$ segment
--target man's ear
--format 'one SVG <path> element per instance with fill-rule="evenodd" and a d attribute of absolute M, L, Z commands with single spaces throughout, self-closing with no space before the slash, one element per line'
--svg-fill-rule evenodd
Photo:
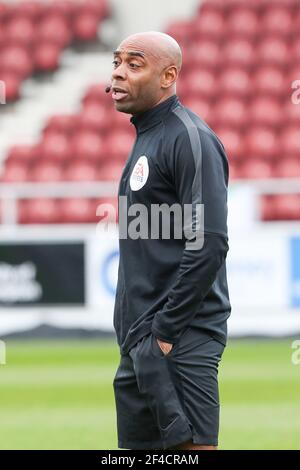
<path fill-rule="evenodd" d="M 163 70 L 161 80 L 161 84 L 162 88 L 166 89 L 170 87 L 176 82 L 178 75 L 178 71 L 176 66 L 174 65 L 170 65 L 172 66 L 169 66 Z"/>

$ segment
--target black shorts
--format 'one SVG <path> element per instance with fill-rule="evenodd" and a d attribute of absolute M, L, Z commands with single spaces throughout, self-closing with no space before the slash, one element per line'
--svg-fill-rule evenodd
<path fill-rule="evenodd" d="M 219 417 L 218 365 L 225 347 L 222 343 L 214 339 L 207 333 L 193 327 L 189 326 L 184 331 L 169 353 L 164 354 L 160 348 L 156 338 L 152 332 L 146 335 L 125 355 L 121 355 L 120 363 L 113 382 L 117 416 L 118 447 L 128 449 L 167 449 L 189 440 L 196 444 L 218 446 Z"/>

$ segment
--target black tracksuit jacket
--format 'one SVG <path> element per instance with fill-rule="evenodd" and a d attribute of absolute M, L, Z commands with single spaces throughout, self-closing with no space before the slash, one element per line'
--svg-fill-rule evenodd
<path fill-rule="evenodd" d="M 136 129 L 137 136 L 132 150 L 127 160 L 120 180 L 118 196 L 126 196 L 127 208 L 121 207 L 119 197 L 119 228 L 122 222 L 128 227 L 140 213 L 128 215 L 128 211 L 132 204 L 143 204 L 148 210 L 147 218 L 149 225 L 148 239 L 143 235 L 139 237 L 119 236 L 120 253 L 113 322 L 121 354 L 125 354 L 145 335 L 151 332 L 158 338 L 167 342 L 176 343 L 184 329 L 191 325 L 209 334 L 226 345 L 227 335 L 227 320 L 231 312 L 226 273 L 226 257 L 228 249 L 227 210 L 228 162 L 223 145 L 215 134 L 202 119 L 179 101 L 175 94 L 154 107 L 129 119 Z M 164 203 L 170 206 L 176 202 L 184 209 L 184 204 L 190 204 L 195 209 L 197 204 L 204 204 L 204 245 L 196 250 L 187 249 L 187 237 L 175 238 L 173 231 L 169 239 L 163 238 L 160 230 L 158 238 L 151 238 L 151 205 Z"/>

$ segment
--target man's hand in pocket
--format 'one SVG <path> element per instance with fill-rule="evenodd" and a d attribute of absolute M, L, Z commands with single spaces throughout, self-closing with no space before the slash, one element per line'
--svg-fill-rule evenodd
<path fill-rule="evenodd" d="M 161 350 L 162 350 L 165 355 L 169 353 L 171 350 L 173 346 L 173 344 L 171 343 L 164 342 L 157 338 L 156 339 L 157 341 Z"/>

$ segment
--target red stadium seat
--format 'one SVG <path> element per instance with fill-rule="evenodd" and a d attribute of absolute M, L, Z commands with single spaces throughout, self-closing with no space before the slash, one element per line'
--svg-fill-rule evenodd
<path fill-rule="evenodd" d="M 56 45 L 60 48 L 66 47 L 70 43 L 72 36 L 70 29 L 66 21 L 63 17 L 56 15 L 46 17 L 40 22 L 36 33 L 37 35 L 37 43 L 43 42 L 52 44 Z"/>
<path fill-rule="evenodd" d="M 183 77 L 190 67 L 191 66 L 193 66 L 191 57 L 190 46 L 192 46 L 193 43 L 189 44 L 183 44 L 181 43 L 182 56 L 185 58 L 182 64 L 182 67 L 180 72 L 180 76 Z M 177 83 L 175 84 L 178 84 L 178 80 Z"/>
<path fill-rule="evenodd" d="M 92 13 L 82 13 L 78 14 L 78 16 L 74 18 L 72 25 L 74 37 L 79 40 L 84 41 L 89 41 L 93 40 L 97 38 L 98 30 L 98 18 Z"/>
<path fill-rule="evenodd" d="M 278 96 L 286 94 L 286 79 L 283 71 L 279 67 L 271 66 L 262 66 L 257 69 L 253 77 L 252 86 L 256 92 L 263 95 L 273 95 Z"/>
<path fill-rule="evenodd" d="M 210 121 L 211 117 L 211 109 L 212 107 L 209 100 L 203 98 L 203 99 L 200 98 L 196 99 L 191 95 L 187 94 L 183 101 L 182 101 L 185 106 L 189 108 L 201 117 L 202 119 Z"/>
<path fill-rule="evenodd" d="M 227 19 L 226 29 L 226 33 L 232 36 L 247 37 L 255 37 L 260 29 L 260 25 L 255 11 L 250 8 L 244 7 L 232 9 Z"/>
<path fill-rule="evenodd" d="M 43 198 L 39 199 L 35 199 L 22 201 L 19 207 L 19 222 L 22 224 L 44 224 L 61 223 L 62 219 L 60 214 L 58 201 L 54 199 Z"/>
<path fill-rule="evenodd" d="M 17 18 L 25 18 L 35 22 L 39 20 L 42 14 L 45 9 L 45 5 L 41 2 L 34 0 L 24 0 L 22 1 L 17 3 L 14 7 L 14 17 Z"/>
<path fill-rule="evenodd" d="M 245 126 L 248 120 L 248 110 L 246 105 L 244 101 L 235 98 L 231 98 L 227 97 L 217 101 L 212 111 L 212 116 L 213 122 L 219 125 L 226 125 L 238 127 L 242 127 Z"/>
<path fill-rule="evenodd" d="M 299 35 L 300 25 L 300 15 L 299 4 L 297 1 L 297 7 L 294 13 L 294 15 L 293 20 L 294 18 L 293 25 L 293 32 L 295 35 Z"/>
<path fill-rule="evenodd" d="M 61 133 L 53 131 L 48 133 L 44 136 L 40 146 L 42 158 L 49 160 L 63 161 L 68 159 L 72 156 L 72 151 L 70 147 L 70 142 L 67 136 Z"/>
<path fill-rule="evenodd" d="M 27 181 L 28 175 L 29 174 L 27 166 L 25 163 L 18 162 L 14 162 L 6 166 L 5 169 L 2 179 L 3 182 L 8 183 L 21 183 Z"/>
<path fill-rule="evenodd" d="M 268 8 L 272 8 L 276 6 L 284 7 L 292 10 L 293 14 L 295 11 L 295 7 L 297 11 L 298 0 L 267 0 L 266 5 L 264 5 Z"/>
<path fill-rule="evenodd" d="M 247 97 L 252 93 L 253 87 L 249 74 L 245 69 L 231 67 L 224 70 L 220 75 L 218 82 L 218 89 L 219 93 L 224 93 L 237 96 L 243 97 Z"/>
<path fill-rule="evenodd" d="M 4 29 L 0 29 L 0 48 L 2 48 L 7 45 L 7 35 L 5 33 Z"/>
<path fill-rule="evenodd" d="M 187 75 L 185 79 L 185 85 L 186 89 L 195 97 L 209 97 L 215 95 L 216 89 L 216 77 L 211 71 L 202 69 L 198 70 L 193 68 Z"/>
<path fill-rule="evenodd" d="M 65 169 L 64 174 L 64 180 L 69 181 L 96 181 L 99 177 L 98 165 L 93 162 L 88 161 L 84 160 L 72 160 Z"/>
<path fill-rule="evenodd" d="M 288 101 L 284 108 L 284 122 L 300 126 L 300 103 L 296 104 L 291 101 Z M 298 93 L 299 97 L 300 99 L 300 93 Z"/>
<path fill-rule="evenodd" d="M 79 5 L 79 13 L 87 13 L 91 14 L 97 18 L 98 20 L 106 17 L 109 13 L 109 5 L 107 1 L 105 0 L 86 0 L 80 4 Z"/>
<path fill-rule="evenodd" d="M 13 73 L 18 75 L 19 77 L 24 78 L 28 77 L 33 71 L 33 65 L 32 60 L 27 50 L 20 46 L 14 45 L 16 46 L 11 45 L 4 48 L 4 49 L 1 53 L 1 66 L 3 71 Z"/>
<path fill-rule="evenodd" d="M 297 159 L 297 157 L 286 157 L 277 162 L 277 163 L 274 168 L 274 176 L 284 178 L 300 178 L 300 154 Z"/>
<path fill-rule="evenodd" d="M 131 134 L 125 131 L 120 131 L 116 130 L 109 133 L 107 137 L 105 142 L 105 146 L 106 158 L 111 158 L 123 162 L 128 156 L 133 147 L 134 141 Z"/>
<path fill-rule="evenodd" d="M 296 126 L 287 126 L 282 132 L 280 136 L 280 142 L 282 149 L 283 153 L 286 155 L 295 155 L 300 156 L 300 146 L 299 131 L 299 127 L 295 125 Z"/>
<path fill-rule="evenodd" d="M 253 43 L 246 39 L 234 38 L 225 43 L 222 52 L 222 58 L 225 65 L 230 65 L 242 67 L 252 67 L 256 62 L 256 52 Z"/>
<path fill-rule="evenodd" d="M 261 196 L 259 201 L 260 215 L 261 213 L 260 219 L 264 221 L 271 221 L 276 219 L 276 210 L 274 202 L 274 196 L 272 195 L 264 195 L 262 196 Z"/>
<path fill-rule="evenodd" d="M 253 99 L 248 107 L 248 115 L 250 124 L 255 125 L 262 125 L 278 127 L 282 125 L 283 121 L 282 105 L 279 101 L 271 97 L 264 96 L 260 96 Z"/>
<path fill-rule="evenodd" d="M 280 153 L 277 136 L 274 130 L 271 128 L 260 126 L 254 126 L 249 129 L 245 135 L 245 142 L 247 150 L 247 154 L 249 158 L 261 158 L 272 159 Z"/>
<path fill-rule="evenodd" d="M 57 115 L 53 115 L 48 121 L 43 131 L 44 134 L 50 133 L 54 131 L 55 132 L 63 133 L 70 136 L 76 131 L 79 125 L 79 116 L 75 114 L 59 114 Z"/>
<path fill-rule="evenodd" d="M 0 73 L 0 79 L 4 82 L 5 86 L 5 94 L 6 102 L 9 103 L 17 100 L 20 96 L 20 92 L 22 80 L 19 76 L 12 72 L 4 72 Z"/>
<path fill-rule="evenodd" d="M 110 112 L 101 104 L 95 103 L 91 103 L 86 105 L 79 115 L 79 126 L 82 131 L 84 129 L 103 133 L 107 131 L 110 125 Z"/>
<path fill-rule="evenodd" d="M 205 38 L 217 38 L 222 37 L 225 26 L 225 21 L 224 17 L 222 13 L 218 11 L 209 10 L 205 11 L 204 9 L 191 26 L 192 36 L 196 41 Z"/>
<path fill-rule="evenodd" d="M 105 106 L 110 108 L 111 110 L 112 102 L 112 98 L 110 93 L 106 93 L 105 90 L 106 85 L 107 87 L 107 83 L 98 83 L 100 84 L 90 86 L 87 91 L 82 101 L 84 106 L 92 102 L 93 103 L 98 102 L 96 103 L 101 103 Z"/>
<path fill-rule="evenodd" d="M 112 124 L 114 129 L 116 129 L 124 131 L 129 134 L 133 137 L 137 134 L 136 133 L 134 126 L 130 121 L 131 115 L 129 114 L 118 112 L 114 109 L 110 110 L 112 112 L 106 111 L 107 115 L 107 120 Z"/>
<path fill-rule="evenodd" d="M 283 6 L 275 6 L 273 5 L 265 11 L 261 19 L 262 25 L 263 23 L 263 28 L 265 33 L 276 34 L 279 36 L 288 35 L 291 33 L 293 24 L 293 19 L 291 11 Z"/>
<path fill-rule="evenodd" d="M 176 91 L 177 95 L 181 101 L 182 100 L 185 99 L 185 98 L 188 93 L 188 91 L 185 86 L 185 73 L 181 73 L 179 76 L 179 78 L 176 83 Z"/>
<path fill-rule="evenodd" d="M 63 18 L 68 21 L 68 20 L 72 20 L 72 16 L 76 13 L 78 12 L 79 6 L 79 2 L 75 2 L 72 0 L 53 0 L 50 2 L 45 4 L 44 9 L 44 17 L 53 16 L 58 16 Z"/>
<path fill-rule="evenodd" d="M 295 194 L 282 194 L 278 195 L 275 195 L 273 200 L 275 217 L 278 220 L 300 220 L 300 196 Z"/>
<path fill-rule="evenodd" d="M 35 164 L 35 166 L 31 169 L 30 174 L 30 180 L 40 182 L 57 182 L 63 180 L 63 174 L 62 167 L 59 162 L 47 161 L 46 162 L 42 161 Z"/>
<path fill-rule="evenodd" d="M 60 209 L 63 223 L 93 223 L 97 221 L 96 212 L 96 206 L 91 199 L 77 198 L 69 198 L 60 201 Z"/>
<path fill-rule="evenodd" d="M 35 66 L 38 71 L 51 72 L 55 71 L 59 67 L 60 61 L 61 50 L 59 45 L 44 42 L 37 45 L 37 46 L 34 52 L 34 56 Z"/>
<path fill-rule="evenodd" d="M 6 41 L 14 45 L 29 46 L 34 42 L 35 36 L 34 26 L 32 22 L 28 19 L 21 17 L 20 18 L 16 18 L 10 21 L 6 26 L 5 31 L 6 37 Z"/>
<path fill-rule="evenodd" d="M 112 132 L 116 131 L 121 132 L 125 134 L 129 134 L 132 140 L 134 139 L 136 135 L 136 131 L 134 126 L 135 125 L 130 122 L 131 115 L 129 114 L 124 113 L 120 113 L 114 109 L 112 109 L 110 114 L 109 114 L 111 121 L 111 130 Z"/>
<path fill-rule="evenodd" d="M 257 60 L 261 62 L 261 64 L 267 65 L 269 64 L 271 65 L 286 66 L 288 63 L 290 55 L 290 51 L 288 46 L 285 40 L 279 37 L 270 37 L 265 39 L 257 46 Z"/>
<path fill-rule="evenodd" d="M 215 68 L 219 65 L 220 59 L 220 48 L 219 44 L 215 41 L 211 40 L 202 40 L 198 43 L 192 43 L 188 49 L 188 54 L 185 59 L 185 68 L 193 68 L 194 66 L 206 68 L 209 67 Z"/>
<path fill-rule="evenodd" d="M 239 167 L 235 162 L 231 161 L 229 165 L 229 179 L 231 180 L 235 180 L 239 178 Z"/>
<path fill-rule="evenodd" d="M 169 25 L 166 30 L 166 33 L 170 35 L 182 45 L 189 44 L 190 40 L 191 32 L 191 26 L 192 22 L 189 20 L 179 20 L 181 21 L 176 21 Z"/>
<path fill-rule="evenodd" d="M 290 54 L 290 58 L 293 62 L 300 63 L 300 36 L 298 32 L 298 36 L 295 37 L 292 43 L 291 48 Z"/>
<path fill-rule="evenodd" d="M 215 12 L 215 11 L 224 13 L 226 9 L 226 5 L 223 0 L 205 0 L 201 2 L 198 8 L 198 15 L 200 15 L 204 12 L 211 12 L 211 11 Z"/>
<path fill-rule="evenodd" d="M 268 178 L 272 177 L 272 167 L 271 162 L 265 161 L 258 159 L 247 159 L 241 164 L 239 172 L 239 177 L 246 179 L 255 179 Z"/>
<path fill-rule="evenodd" d="M 122 172 L 124 168 L 124 164 L 120 162 L 113 162 L 107 161 L 100 166 L 98 173 L 98 179 L 102 181 L 117 181 L 120 179 Z"/>
<path fill-rule="evenodd" d="M 31 164 L 39 155 L 38 150 L 38 146 L 34 145 L 26 145 L 22 144 L 24 145 L 18 145 L 12 146 L 8 152 L 6 161 L 6 165 L 10 165 L 11 163 L 15 163 L 17 162 L 22 164 L 23 163 L 27 165 Z"/>
<path fill-rule="evenodd" d="M 231 160 L 240 159 L 246 156 L 245 153 L 245 147 L 243 138 L 240 132 L 232 128 L 224 126 L 225 127 L 218 127 L 214 129 L 217 135 L 218 135 L 224 146 L 229 159 Z"/>
<path fill-rule="evenodd" d="M 295 90 L 299 102 L 300 94 L 299 88 L 300 74 L 300 61 L 299 63 L 295 65 L 289 69 L 288 76 L 286 82 L 286 88 L 287 86 L 290 90 L 295 81 L 298 81 L 297 87 L 297 91 L 293 86 L 293 90 Z"/>
<path fill-rule="evenodd" d="M 91 160 L 95 162 L 100 162 L 105 156 L 105 150 L 103 138 L 99 136 L 99 134 L 94 132 L 88 131 L 83 130 L 73 137 L 71 143 L 73 155 L 74 158 Z"/>
<path fill-rule="evenodd" d="M 7 19 L 9 10 L 10 10 L 10 6 L 6 3 L 0 3 L 0 21 L 5 21 Z"/>
<path fill-rule="evenodd" d="M 262 8 L 263 4 L 262 0 L 251 0 L 251 3 L 246 0 L 228 0 L 225 4 L 223 1 L 223 7 L 227 13 L 228 14 L 229 14 L 237 10 L 244 10 L 242 9 L 250 10 L 258 14 Z"/>

